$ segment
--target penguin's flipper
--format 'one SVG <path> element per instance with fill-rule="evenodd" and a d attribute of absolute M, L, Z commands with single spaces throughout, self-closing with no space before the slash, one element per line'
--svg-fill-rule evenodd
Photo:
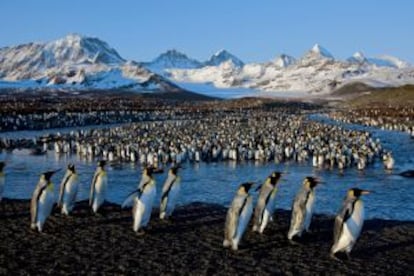
<path fill-rule="evenodd" d="M 90 189 L 89 204 L 91 206 L 92 206 L 95 192 L 95 184 L 97 180 L 99 172 L 98 174 L 97 171 L 94 175 L 91 185 Z"/>
<path fill-rule="evenodd" d="M 70 174 L 67 174 L 62 182 L 60 186 L 58 202 L 57 201 L 57 206 L 60 207 L 62 206 L 63 196 L 65 191 L 66 185 L 68 182 L 70 178 Z"/>
<path fill-rule="evenodd" d="M 123 202 L 121 206 L 121 208 L 133 207 L 132 206 L 134 205 L 134 201 L 135 197 L 139 196 L 141 195 L 141 191 L 140 189 L 136 189 L 136 190 L 130 193 Z"/>
<path fill-rule="evenodd" d="M 334 244 L 337 243 L 342 233 L 344 223 L 346 222 L 351 215 L 353 211 L 353 206 L 354 206 L 353 202 L 345 201 L 342 208 L 340 212 L 336 217 L 335 219 L 334 230 Z"/>
<path fill-rule="evenodd" d="M 161 198 L 160 211 L 161 212 L 165 212 L 167 208 L 168 198 L 168 193 L 164 193 Z"/>

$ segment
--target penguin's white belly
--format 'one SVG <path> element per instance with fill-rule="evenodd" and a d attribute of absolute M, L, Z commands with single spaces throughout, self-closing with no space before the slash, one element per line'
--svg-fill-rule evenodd
<path fill-rule="evenodd" d="M 140 198 L 136 198 L 135 203 L 134 223 L 133 227 L 134 231 L 138 231 L 140 227 L 144 226 L 145 227 L 148 223 L 149 222 L 152 210 L 153 203 L 155 198 L 156 192 L 155 186 L 153 186 L 145 189 Z"/>
<path fill-rule="evenodd" d="M 350 252 L 352 249 L 361 232 L 363 226 L 364 220 L 364 208 L 362 200 L 358 200 L 355 204 L 353 213 L 351 217 L 344 223 L 343 230 L 340 238 L 339 239 L 336 252 L 339 251 L 343 251 Z"/>
<path fill-rule="evenodd" d="M 72 178 L 66 183 L 64 192 L 63 201 L 63 209 L 66 214 L 72 210 L 74 203 L 76 199 L 76 195 L 78 190 L 78 184 L 75 178 L 74 177 L 70 177 Z"/>
<path fill-rule="evenodd" d="M 309 195 L 308 200 L 306 204 L 305 218 L 304 229 L 309 232 L 309 228 L 310 226 L 313 213 L 314 203 L 315 198 L 314 193 L 311 192 Z M 303 232 L 303 229 L 302 230 Z"/>
<path fill-rule="evenodd" d="M 274 194 L 270 197 L 269 201 L 266 206 L 263 212 L 261 223 L 259 230 L 260 233 L 264 233 L 263 232 L 268 223 L 272 218 L 271 216 L 273 215 L 275 207 L 275 191 Z"/>
<path fill-rule="evenodd" d="M 98 176 L 98 180 L 97 178 L 95 185 L 94 198 L 94 204 L 93 202 L 94 208 L 96 211 L 103 202 L 104 202 L 106 193 L 107 185 L 107 177 L 105 176 Z"/>
<path fill-rule="evenodd" d="M 181 184 L 177 183 L 172 186 L 168 196 L 168 198 L 166 210 L 166 214 L 169 216 L 171 215 L 175 207 L 177 199 L 179 194 Z"/>
<path fill-rule="evenodd" d="M 42 194 L 39 199 L 37 209 L 37 215 L 36 222 L 39 229 L 40 230 L 41 230 L 43 225 L 47 218 L 50 214 L 52 210 L 54 202 L 54 193 L 46 189 Z"/>

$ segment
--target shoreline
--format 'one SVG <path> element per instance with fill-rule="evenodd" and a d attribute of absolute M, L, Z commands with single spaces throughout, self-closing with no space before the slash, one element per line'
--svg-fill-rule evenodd
<path fill-rule="evenodd" d="M 131 209 L 122 210 L 118 204 L 106 203 L 102 208 L 101 215 L 93 215 L 89 209 L 86 201 L 77 202 L 72 217 L 63 217 L 55 210 L 45 224 L 44 233 L 40 234 L 30 229 L 29 200 L 4 198 L 0 205 L 0 275 L 16 272 L 33 274 L 42 272 L 65 274 L 72 273 L 87 274 L 101 272 L 114 274 L 136 272 L 141 273 L 200 274 L 204 275 L 253 273 L 258 274 L 347 274 L 360 273 L 407 275 L 414 271 L 414 222 L 376 219 L 366 220 L 359 240 L 351 253 L 352 261 L 337 262 L 329 257 L 333 227 L 333 216 L 316 214 L 311 225 L 312 232 L 304 237 L 297 246 L 290 244 L 286 238 L 290 217 L 290 211 L 277 209 L 273 221 L 268 226 L 263 235 L 251 232 L 249 228 L 241 241 L 239 251 L 235 252 L 222 247 L 224 222 L 227 209 L 220 205 L 204 203 L 194 203 L 176 208 L 171 221 L 165 222 L 158 219 L 158 210 L 154 209 L 146 234 L 141 236 L 135 234 L 132 230 Z"/>

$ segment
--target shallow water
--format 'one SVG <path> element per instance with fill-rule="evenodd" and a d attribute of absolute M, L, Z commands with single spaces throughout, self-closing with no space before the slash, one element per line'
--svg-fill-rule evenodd
<path fill-rule="evenodd" d="M 372 132 L 374 137 L 380 138 L 385 149 L 392 149 L 396 163 L 396 167 L 393 173 L 385 172 L 382 168 L 382 163 L 378 162 L 367 168 L 363 173 L 353 169 L 346 169 L 343 175 L 337 170 L 315 170 L 310 163 L 305 164 L 289 163 L 282 164 L 246 162 L 242 163 L 226 162 L 214 163 L 184 164 L 184 169 L 180 172 L 182 187 L 179 204 L 185 204 L 198 201 L 229 205 L 239 184 L 248 181 L 255 181 L 257 186 L 275 169 L 286 173 L 279 187 L 276 204 L 277 208 L 290 209 L 294 196 L 305 176 L 314 175 L 321 177 L 325 183 L 317 188 L 316 212 L 330 214 L 336 213 L 348 188 L 356 186 L 374 191 L 371 195 L 365 196 L 366 215 L 370 218 L 375 218 L 406 220 L 414 220 L 414 180 L 401 177 L 395 174 L 407 169 L 414 168 L 414 139 L 410 139 L 409 135 L 404 133 L 378 130 L 378 129 L 353 125 L 347 125 L 345 127 L 363 129 Z M 7 159 L 5 197 L 14 198 L 30 198 L 41 172 L 52 169 L 63 168 L 53 178 L 56 196 L 66 165 L 70 162 L 75 163 L 79 174 L 80 188 L 78 200 L 87 199 L 96 161 L 82 160 L 75 156 L 56 155 L 52 150 L 45 155 L 39 156 L 26 155 L 23 151 L 19 154 L 0 154 L 0 160 Z M 119 204 L 129 192 L 135 188 L 140 178 L 141 168 L 135 164 L 125 164 L 121 167 L 113 168 L 108 165 L 108 200 Z M 157 204 L 159 204 L 160 192 L 163 182 L 167 176 L 166 171 L 162 174 L 155 175 L 158 191 Z M 336 123 L 319 115 L 312 115 L 312 119 L 329 123 Z M 25 133 L 29 135 L 37 135 L 36 131 Z"/>

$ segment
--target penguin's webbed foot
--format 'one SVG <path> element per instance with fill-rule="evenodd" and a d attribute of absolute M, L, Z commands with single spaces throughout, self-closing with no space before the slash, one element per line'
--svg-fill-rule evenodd
<path fill-rule="evenodd" d="M 137 231 L 136 234 L 137 236 L 141 236 L 145 235 L 146 231 L 145 233 L 145 230 L 141 229 Z"/>
<path fill-rule="evenodd" d="M 336 257 L 335 253 L 330 253 L 330 256 L 332 259 L 341 263 L 343 263 L 343 261 L 337 257 Z"/>
<path fill-rule="evenodd" d="M 296 246 L 302 245 L 298 242 L 299 241 L 293 240 L 293 237 L 292 239 L 288 239 L 290 244 Z"/>

